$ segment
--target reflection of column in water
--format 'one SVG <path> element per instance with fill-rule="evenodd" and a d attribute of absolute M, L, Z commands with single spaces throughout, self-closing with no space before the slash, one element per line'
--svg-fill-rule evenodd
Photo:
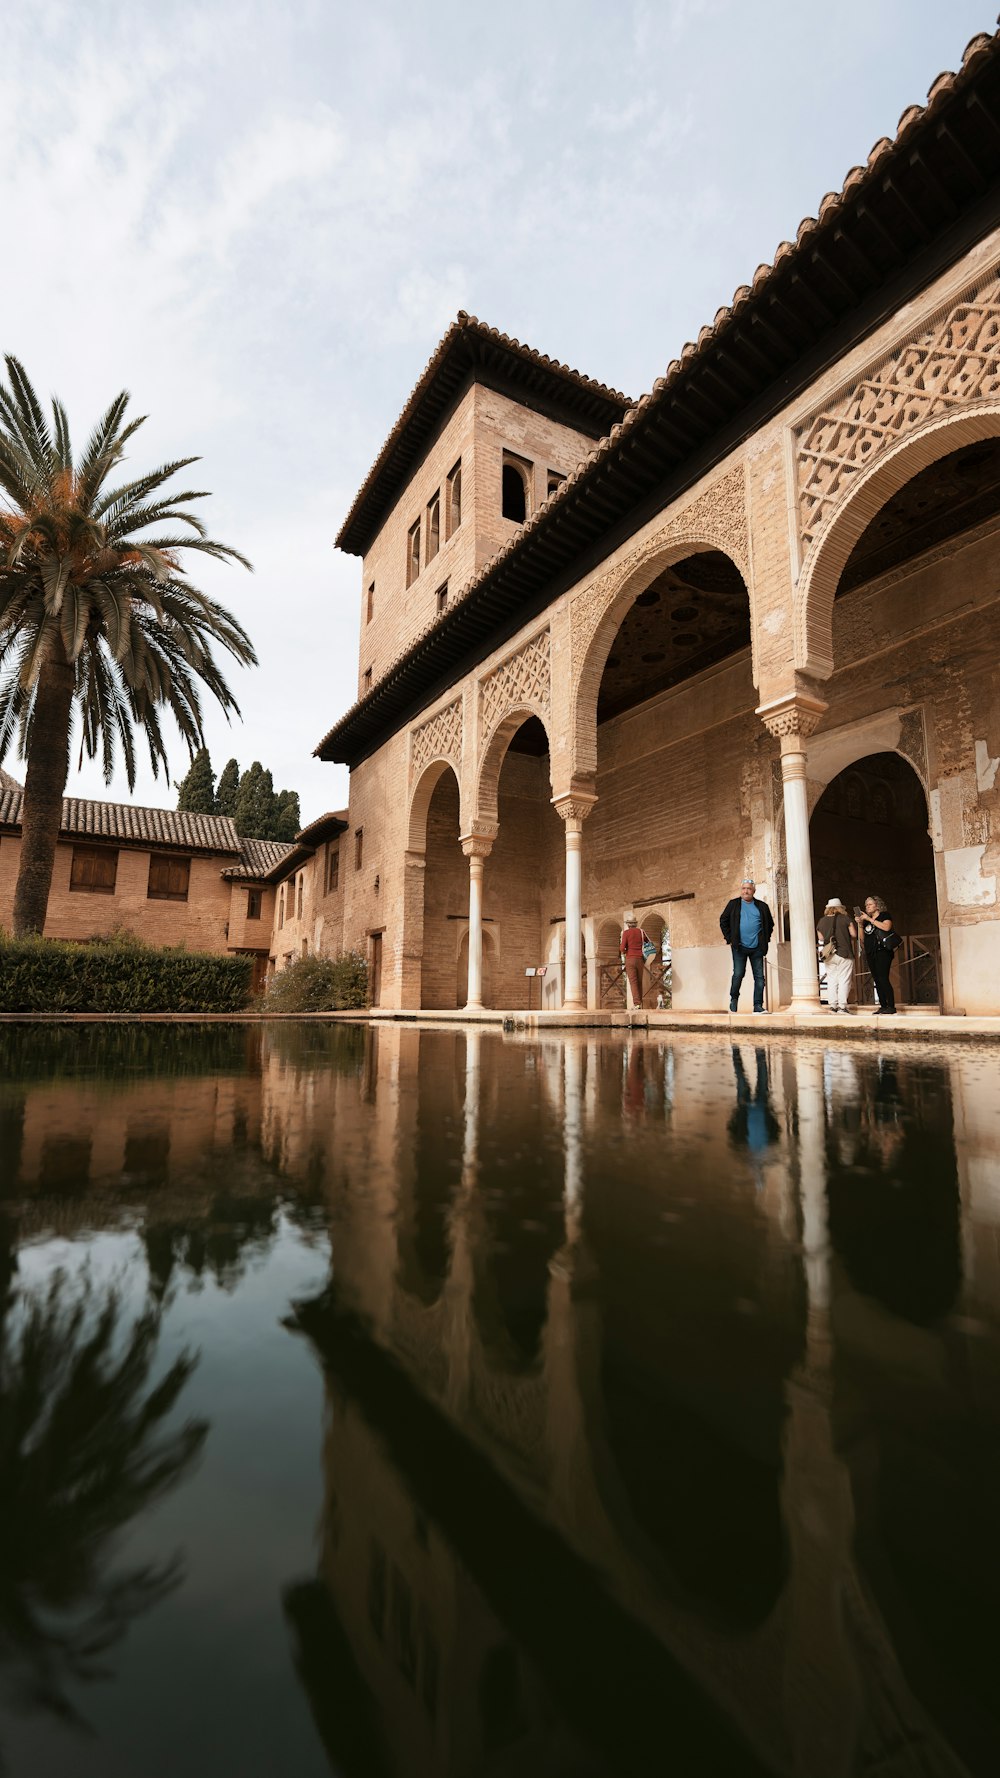
<path fill-rule="evenodd" d="M 464 1122 L 461 1184 L 451 1213 L 451 1260 L 444 1292 L 445 1323 L 443 1344 L 448 1366 L 446 1400 L 449 1411 L 460 1415 L 468 1398 L 473 1286 L 474 1282 L 469 1224 L 471 1203 L 478 1185 L 481 1088 L 481 1053 L 482 1033 L 477 1027 L 466 1030 Z"/>
<path fill-rule="evenodd" d="M 555 1519 L 572 1529 L 580 1515 L 580 1491 L 591 1468 L 583 1456 L 586 1440 L 579 1384 L 581 1339 L 587 1337 L 587 1322 L 594 1323 L 597 1303 L 573 1296 L 588 1261 L 582 1235 L 584 1180 L 584 1132 L 585 1078 L 591 1086 L 596 1075 L 596 1045 L 587 1044 L 587 1052 L 594 1051 L 594 1066 L 585 1068 L 585 1046 L 570 1039 L 564 1045 L 564 1245 L 551 1261 L 543 1362 L 546 1390 L 546 1435 L 548 1444 L 550 1499 Z"/>
<path fill-rule="evenodd" d="M 849 1479 L 833 1448 L 830 1408 L 829 1242 L 827 1224 L 823 1055 L 800 1051 L 795 1059 L 798 1118 L 798 1180 L 807 1303 L 806 1356 L 785 1387 L 788 1405 L 782 1498 L 790 1552 L 789 1608 L 783 1690 L 794 1772 L 805 1778 L 841 1778 L 853 1771 L 863 1693 L 854 1655 L 846 1636 L 843 1618 L 845 1588 L 850 1579 L 853 1513 Z"/>
<path fill-rule="evenodd" d="M 583 1174 L 583 1099 L 584 1055 L 582 1046 L 568 1038 L 564 1051 L 564 1209 L 567 1250 L 573 1250 L 579 1238 L 582 1212 Z"/>

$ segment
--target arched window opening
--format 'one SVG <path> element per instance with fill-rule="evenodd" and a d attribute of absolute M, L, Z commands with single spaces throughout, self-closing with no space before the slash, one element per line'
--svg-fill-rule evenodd
<path fill-rule="evenodd" d="M 426 550 L 426 561 L 430 562 L 437 554 L 440 546 L 440 495 L 436 492 L 428 503 L 426 519 L 427 525 Z"/>
<path fill-rule="evenodd" d="M 462 518 L 462 465 L 460 460 L 450 471 L 447 480 L 446 535 L 449 539 L 460 526 Z"/>
<path fill-rule="evenodd" d="M 528 515 L 529 508 L 528 477 L 528 466 L 511 457 L 504 457 L 502 471 L 502 511 L 503 517 L 517 523 L 524 523 Z"/>

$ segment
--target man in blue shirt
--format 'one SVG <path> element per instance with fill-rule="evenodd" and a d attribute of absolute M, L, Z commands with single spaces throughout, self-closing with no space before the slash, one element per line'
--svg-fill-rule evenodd
<path fill-rule="evenodd" d="M 773 916 L 767 904 L 755 897 L 755 881 L 746 877 L 741 884 L 739 896 L 728 902 L 720 918 L 720 928 L 733 953 L 733 972 L 730 990 L 730 1012 L 737 1012 L 739 995 L 748 960 L 752 970 L 754 989 L 754 1013 L 764 1013 L 764 961 L 774 926 Z"/>

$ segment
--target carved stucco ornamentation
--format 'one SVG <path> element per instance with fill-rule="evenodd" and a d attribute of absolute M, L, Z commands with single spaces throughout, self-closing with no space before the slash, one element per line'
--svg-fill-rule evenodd
<path fill-rule="evenodd" d="M 749 551 L 744 468 L 740 463 L 688 505 L 670 517 L 665 526 L 575 598 L 571 608 L 572 653 L 575 667 L 583 660 L 599 624 L 622 590 L 645 564 L 661 555 L 665 548 L 686 538 L 703 547 L 707 542 L 728 554 L 739 568 L 746 582 L 749 578 Z"/>
<path fill-rule="evenodd" d="M 923 714 L 921 709 L 911 709 L 901 716 L 898 743 L 899 751 L 915 766 L 926 785 L 927 777 L 927 764 L 926 741 Z"/>
<path fill-rule="evenodd" d="M 806 694 L 800 693 L 774 701 L 771 705 L 760 707 L 757 712 L 769 733 L 775 738 L 805 741 L 812 735 L 827 710 L 827 706 L 823 701 Z"/>
<path fill-rule="evenodd" d="M 534 708 L 547 717 L 550 706 L 551 667 L 550 662 L 550 635 L 547 628 L 534 637 L 484 678 L 481 684 L 481 731 L 484 737 L 491 735 L 498 722 L 508 710 Z"/>
<path fill-rule="evenodd" d="M 855 478 L 882 450 L 919 425 L 953 407 L 985 399 L 1000 399 L 1000 268 L 942 309 L 919 331 L 810 418 L 796 433 L 796 475 L 803 556 L 832 509 L 841 502 Z"/>
<path fill-rule="evenodd" d="M 418 777 L 433 759 L 448 759 L 460 770 L 462 749 L 462 711 L 461 700 L 456 700 L 438 712 L 412 732 L 411 747 L 411 777 Z"/>

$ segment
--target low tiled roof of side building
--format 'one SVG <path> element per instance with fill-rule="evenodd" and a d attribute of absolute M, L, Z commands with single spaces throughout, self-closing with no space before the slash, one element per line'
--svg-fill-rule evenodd
<path fill-rule="evenodd" d="M 111 840 L 127 845 L 176 848 L 194 852 L 239 855 L 241 842 L 230 817 L 69 798 L 63 798 L 60 836 Z M 15 828 L 20 826 L 23 792 L 20 787 L 10 789 L 3 785 L 0 789 L 0 827 Z"/>
<path fill-rule="evenodd" d="M 518 400 L 596 440 L 605 436 L 633 405 L 631 399 L 461 311 L 442 338 L 418 380 L 357 495 L 336 539 L 337 546 L 350 554 L 363 555 L 417 465 L 442 420 L 471 379 L 505 391 Z"/>
<path fill-rule="evenodd" d="M 227 880 L 234 881 L 239 880 L 262 881 L 296 848 L 290 843 L 245 837 L 239 840 L 240 862 L 223 870 L 222 874 Z"/>
<path fill-rule="evenodd" d="M 17 780 L 10 776 L 4 769 L 0 768 L 0 792 L 9 790 L 14 791 L 20 791 L 22 787 Z"/>

